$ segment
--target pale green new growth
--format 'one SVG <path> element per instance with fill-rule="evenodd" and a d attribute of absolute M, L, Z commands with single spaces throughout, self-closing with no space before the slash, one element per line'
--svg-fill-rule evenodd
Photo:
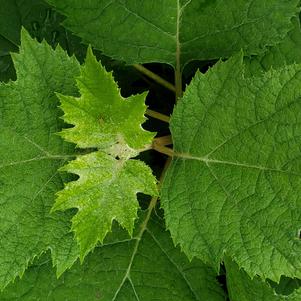
<path fill-rule="evenodd" d="M 211 1 L 189 0 L 147 0 L 142 2 L 134 0 L 103 1 L 93 0 L 86 2 L 79 0 L 46 0 L 67 17 L 64 23 L 66 27 L 82 38 L 84 42 L 89 43 L 111 57 L 124 61 L 130 64 L 135 63 L 161 62 L 171 64 L 179 69 L 192 60 L 206 60 L 230 56 L 242 48 L 247 55 L 261 54 L 266 46 L 278 43 L 292 27 L 291 18 L 297 14 L 298 0 L 285 1 L 281 0 L 219 0 Z"/>
<path fill-rule="evenodd" d="M 58 275 L 71 266 L 78 256 L 79 250 L 70 231 L 70 222 L 71 214 L 59 212 L 50 215 L 50 210 L 54 203 L 55 193 L 63 187 L 63 182 L 69 179 L 59 174 L 57 170 L 71 158 L 74 151 L 72 145 L 66 143 L 59 137 L 55 133 L 61 130 L 63 123 L 59 118 L 58 100 L 53 91 L 71 94 L 76 94 L 76 87 L 74 77 L 79 74 L 79 65 L 75 59 L 69 57 L 59 46 L 55 51 L 44 42 L 40 44 L 34 40 L 23 29 L 22 33 L 20 53 L 12 55 L 17 74 L 17 81 L 6 84 L 0 84 L 0 202 L 1 206 L 0 215 L 0 289 L 2 289 L 18 275 L 23 275 L 24 271 L 30 262 L 37 256 L 50 249 L 53 257 L 53 263 L 57 268 Z"/>
<path fill-rule="evenodd" d="M 141 125 L 146 119 L 144 115 L 146 109 L 145 102 L 146 94 L 135 95 L 125 99 L 120 95 L 120 91 L 116 83 L 113 78 L 112 73 L 108 73 L 97 61 L 89 47 L 86 60 L 80 76 L 77 80 L 77 84 L 81 94 L 81 99 L 73 97 L 60 95 L 61 107 L 64 112 L 64 120 L 69 123 L 75 125 L 74 128 L 64 129 L 61 134 L 66 140 L 74 143 L 81 148 L 97 148 L 107 153 L 124 158 L 138 154 L 139 150 L 150 144 L 155 134 L 143 130 Z"/>
<path fill-rule="evenodd" d="M 239 268 L 235 263 L 228 259 L 226 261 L 227 281 L 227 285 L 229 296 L 231 301 L 272 301 L 301 301 L 301 294 L 300 281 L 296 279 L 282 279 L 279 286 L 283 286 L 282 291 L 277 292 L 269 283 L 263 281 L 258 276 L 252 279 L 248 276 L 246 272 Z"/>
<path fill-rule="evenodd" d="M 180 245 L 189 257 L 197 256 L 218 269 L 225 253 L 231 257 L 252 276 L 256 275 L 278 281 L 281 275 L 292 277 L 301 277 L 301 241 L 299 237 L 301 214 L 301 162 L 300 158 L 301 142 L 301 65 L 286 66 L 254 77 L 245 78 L 242 57 L 238 55 L 225 63 L 219 63 L 204 75 L 198 73 L 187 89 L 183 98 L 174 111 L 171 121 L 171 127 L 176 155 L 165 179 L 162 190 L 162 204 L 164 208 L 167 225 L 175 242 Z"/>
<path fill-rule="evenodd" d="M 68 183 L 63 191 L 59 192 L 58 196 L 54 209 L 59 210 L 65 210 L 69 208 L 76 207 L 79 211 L 72 220 L 72 228 L 75 232 L 80 245 L 82 258 L 96 245 L 97 241 L 102 241 L 106 234 L 111 228 L 112 220 L 115 219 L 132 234 L 134 223 L 137 216 L 137 210 L 139 206 L 136 197 L 137 192 L 142 192 L 151 195 L 156 195 L 156 182 L 149 167 L 142 162 L 137 160 L 118 160 L 102 152 L 94 152 L 84 156 L 79 156 L 76 160 L 72 161 L 62 169 L 79 175 L 80 180 Z"/>
<path fill-rule="evenodd" d="M 79 156 L 61 170 L 79 175 L 79 180 L 68 183 L 58 194 L 54 210 L 65 210 L 69 208 L 78 208 L 78 213 L 72 218 L 72 226 L 80 246 L 82 259 L 95 246 L 98 241 L 102 241 L 111 228 L 112 221 L 117 220 L 131 235 L 139 206 L 135 195 L 140 192 L 151 195 L 157 195 L 156 180 L 148 166 L 139 160 L 128 160 L 137 155 L 139 151 L 151 143 L 154 134 L 144 130 L 141 126 L 145 119 L 144 114 L 146 107 L 144 103 L 146 94 L 132 96 L 126 99 L 121 96 L 117 85 L 114 81 L 111 73 L 107 72 L 97 61 L 89 48 L 85 64 L 81 69 L 81 76 L 76 80 L 82 97 L 78 98 L 59 95 L 64 113 L 63 118 L 67 122 L 75 126 L 64 130 L 60 133 L 64 138 L 82 148 L 95 148 L 99 150 L 86 155 Z"/>

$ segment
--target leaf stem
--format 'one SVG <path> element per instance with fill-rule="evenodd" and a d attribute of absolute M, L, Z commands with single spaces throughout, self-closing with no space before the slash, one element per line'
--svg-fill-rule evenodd
<path fill-rule="evenodd" d="M 164 136 L 158 137 L 153 140 L 153 144 L 158 144 L 162 146 L 165 146 L 173 144 L 171 135 L 168 135 Z"/>
<path fill-rule="evenodd" d="M 161 148 L 167 146 L 165 145 L 170 145 L 172 144 L 172 140 L 171 135 L 166 135 L 168 136 L 165 136 L 154 138 L 152 144 L 149 144 L 144 147 L 144 148 L 139 150 L 139 153 L 153 149 L 153 150 L 157 150 L 162 153 Z"/>
<path fill-rule="evenodd" d="M 140 64 L 135 64 L 132 66 L 142 73 L 152 79 L 156 82 L 169 90 L 173 92 L 176 92 L 176 90 L 175 86 L 170 83 L 169 82 L 158 75 L 154 73 Z"/>
<path fill-rule="evenodd" d="M 170 148 L 163 145 L 158 144 L 154 143 L 153 144 L 153 149 L 157 151 L 170 157 L 173 157 L 175 154 L 173 150 L 173 149 Z"/>
<path fill-rule="evenodd" d="M 153 110 L 147 109 L 146 111 L 146 115 L 147 115 L 153 118 L 160 120 L 164 122 L 169 123 L 170 117 L 161 113 L 157 112 Z"/>

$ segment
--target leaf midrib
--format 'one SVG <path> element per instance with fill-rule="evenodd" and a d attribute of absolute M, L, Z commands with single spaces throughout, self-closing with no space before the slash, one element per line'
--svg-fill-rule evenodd
<path fill-rule="evenodd" d="M 149 210 L 148 214 L 142 224 L 140 231 L 137 236 L 133 237 L 132 239 L 128 239 L 121 241 L 116 242 L 102 245 L 105 246 L 110 245 L 118 243 L 123 243 L 128 242 L 134 240 L 136 241 L 134 247 L 126 272 L 111 301 L 115 301 L 127 279 L 129 281 L 133 289 L 135 295 L 138 301 L 140 300 L 135 289 L 134 284 L 130 276 L 131 268 L 136 256 L 141 241 L 144 234 L 147 232 L 166 257 L 177 270 L 184 280 L 193 295 L 196 299 L 198 301 L 200 300 L 197 294 L 192 287 L 188 280 L 179 266 L 172 260 L 168 254 L 164 249 L 151 230 L 147 226 L 151 218 L 152 210 Z"/>
<path fill-rule="evenodd" d="M 49 160 L 66 160 L 71 159 L 76 157 L 76 154 L 72 154 L 68 155 L 64 154 L 51 154 L 40 145 L 25 135 L 23 137 L 26 141 L 44 154 L 45 155 L 40 155 L 30 158 L 22 160 L 16 161 L 8 162 L 4 164 L 0 165 L 0 169 L 13 166 L 24 164 L 36 161 Z"/>
<path fill-rule="evenodd" d="M 251 164 L 238 162 L 223 160 L 214 159 L 210 159 L 207 157 L 199 157 L 195 156 L 185 153 L 175 153 L 174 156 L 176 158 L 180 158 L 184 160 L 195 160 L 200 161 L 206 164 L 206 165 L 215 164 L 233 165 L 232 166 L 247 168 L 252 169 L 256 169 L 264 171 L 278 172 L 287 174 L 301 177 L 301 173 L 296 172 L 279 168 L 273 168 L 265 166 Z"/>
<path fill-rule="evenodd" d="M 17 161 L 11 162 L 1 165 L 0 164 L 0 169 L 13 166 L 18 165 L 29 163 L 34 161 L 51 160 L 66 160 L 74 158 L 77 155 L 53 155 L 49 156 L 39 156 L 24 160 Z"/>
<path fill-rule="evenodd" d="M 252 128 L 256 127 L 271 120 L 277 115 L 281 113 L 295 105 L 300 106 L 300 98 L 296 97 L 293 101 L 289 102 L 278 110 L 276 110 L 264 118 L 260 120 L 250 124 L 248 127 L 244 128 L 228 138 L 224 141 L 212 149 L 210 152 L 203 156 L 196 156 L 189 153 L 181 153 L 175 152 L 174 156 L 179 158 L 186 159 L 201 161 L 207 165 L 212 164 L 218 164 L 231 165 L 233 166 L 260 170 L 265 171 L 278 172 L 296 176 L 300 177 L 301 173 L 284 169 L 252 164 L 232 161 L 209 158 L 212 154 L 216 153 L 220 148 L 228 144 L 232 140 L 236 138 Z M 279 92 L 277 97 L 276 102 L 285 88 L 299 75 L 301 71 L 299 70 L 284 84 Z M 224 85 L 226 82 L 224 80 Z"/>

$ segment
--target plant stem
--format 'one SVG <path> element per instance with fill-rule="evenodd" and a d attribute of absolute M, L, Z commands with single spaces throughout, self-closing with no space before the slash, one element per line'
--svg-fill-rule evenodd
<path fill-rule="evenodd" d="M 169 123 L 170 117 L 161 113 L 157 112 L 153 110 L 147 109 L 146 111 L 146 115 L 147 115 L 153 118 L 160 120 L 164 122 Z"/>
<path fill-rule="evenodd" d="M 162 146 L 165 146 L 173 144 L 172 140 L 171 135 L 168 135 L 164 136 L 158 137 L 153 140 L 153 144 L 158 144 Z"/>
<path fill-rule="evenodd" d="M 176 92 L 174 85 L 173 85 L 166 80 L 151 71 L 143 66 L 144 65 L 138 64 L 134 64 L 133 67 L 137 69 L 139 71 L 147 76 L 152 79 L 159 84 L 163 86 L 169 90 L 173 92 Z"/>
<path fill-rule="evenodd" d="M 168 145 L 172 144 L 172 140 L 171 135 L 166 135 L 168 136 L 165 136 L 154 138 L 152 144 L 149 144 L 144 147 L 144 148 L 139 150 L 139 153 L 150 150 L 157 150 L 157 151 L 162 153 L 161 148 L 167 145 Z"/>
<path fill-rule="evenodd" d="M 157 151 L 170 157 L 173 157 L 175 154 L 173 150 L 173 149 L 170 148 L 163 145 L 158 144 L 154 143 L 153 142 L 152 148 Z"/>

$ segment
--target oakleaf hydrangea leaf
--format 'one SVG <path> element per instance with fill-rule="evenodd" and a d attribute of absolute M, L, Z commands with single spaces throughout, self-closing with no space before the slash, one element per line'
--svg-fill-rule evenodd
<path fill-rule="evenodd" d="M 157 195 L 156 180 L 148 166 L 141 161 L 129 159 L 138 155 L 139 151 L 151 143 L 154 134 L 144 130 L 141 126 L 145 119 L 144 114 L 146 107 L 144 103 L 146 94 L 132 96 L 126 99 L 121 96 L 118 88 L 112 77 L 97 61 L 89 48 L 85 64 L 81 69 L 81 75 L 77 81 L 81 96 L 80 98 L 60 95 L 61 107 L 64 112 L 63 120 L 75 126 L 64 130 L 60 133 L 66 140 L 75 143 L 82 148 L 97 148 L 97 151 L 81 156 L 67 164 L 62 170 L 79 176 L 79 180 L 68 183 L 58 194 L 54 210 L 65 210 L 69 208 L 78 208 L 78 212 L 72 220 L 72 229 L 74 230 L 81 249 L 81 259 L 95 246 L 98 241 L 102 241 L 107 233 L 111 228 L 112 221 L 117 220 L 131 235 L 139 206 L 136 196 L 138 192 L 153 195 Z"/>
<path fill-rule="evenodd" d="M 20 53 L 12 55 L 17 74 L 17 81 L 6 84 L 0 84 L 0 202 L 0 288 L 4 287 L 18 275 L 22 275 L 27 266 L 34 258 L 50 248 L 52 254 L 53 264 L 57 266 L 57 273 L 61 274 L 65 269 L 70 267 L 78 256 L 79 251 L 70 231 L 70 212 L 66 213 L 58 212 L 50 215 L 50 210 L 54 203 L 55 193 L 63 187 L 63 177 L 56 171 L 68 160 L 73 157 L 74 151 L 72 145 L 65 142 L 55 133 L 61 130 L 63 123 L 59 118 L 58 100 L 53 91 L 71 94 L 76 94 L 76 85 L 74 77 L 79 74 L 79 65 L 75 59 L 69 57 L 59 46 L 55 51 L 44 42 L 40 44 L 34 40 L 23 29 L 22 33 Z"/>
<path fill-rule="evenodd" d="M 263 281 L 258 277 L 251 279 L 244 270 L 240 269 L 237 264 L 230 260 L 226 260 L 227 278 L 227 286 L 229 294 L 231 301 L 252 301 L 256 300 L 265 301 L 297 301 L 301 300 L 301 291 L 300 282 L 296 279 L 286 279 L 289 281 L 282 280 L 285 290 L 290 292 L 288 294 L 283 292 L 278 292 L 268 283 Z"/>
<path fill-rule="evenodd" d="M 162 204 L 164 208 L 167 225 L 176 244 L 180 244 L 182 248 L 189 257 L 198 257 L 218 269 L 225 253 L 234 259 L 251 276 L 258 275 L 278 282 L 282 274 L 292 278 L 301 276 L 301 241 L 299 235 L 301 224 L 301 162 L 300 158 L 301 132 L 301 65 L 292 65 L 262 73 L 257 77 L 245 77 L 241 54 L 224 63 L 219 63 L 205 74 L 198 73 L 188 87 L 182 100 L 176 107 L 171 120 L 171 129 L 176 153 L 165 179 L 162 190 Z"/>
<path fill-rule="evenodd" d="M 89 43 L 109 56 L 130 63 L 164 62 L 175 66 L 183 66 L 191 60 L 206 60 L 229 56 L 243 48 L 247 55 L 262 53 L 265 46 L 274 45 L 281 40 L 292 27 L 290 19 L 297 14 L 297 6 L 300 1 L 258 0 L 227 0 L 204 1 L 196 0 L 166 0 L 162 1 L 152 0 L 142 2 L 134 0 L 104 1 L 93 0 L 86 2 L 79 0 L 46 0 L 66 16 L 64 26 L 82 38 L 84 42 Z"/>
<path fill-rule="evenodd" d="M 155 217 L 148 221 L 143 213 L 138 221 L 133 238 L 129 238 L 127 233 L 119 228 L 115 227 L 113 233 L 108 236 L 102 246 L 96 247 L 94 253 L 88 255 L 82 265 L 78 264 L 74 265 L 71 270 L 65 272 L 57 281 L 50 263 L 46 256 L 35 263 L 22 279 L 11 285 L 0 295 L 1 301 L 34 301 L 43 300 L 56 301 L 66 300 L 71 301 L 85 300 L 89 301 L 106 300 L 123 300 L 127 301 L 138 300 L 149 301 L 153 300 L 168 301 L 172 300 L 177 301 L 197 301 L 201 300 L 220 301 L 225 300 L 223 291 L 217 282 L 215 271 L 198 260 L 188 261 L 184 254 L 174 247 L 169 235 L 159 219 Z M 143 222 L 147 223 L 147 228 L 140 239 L 139 234 Z"/>

